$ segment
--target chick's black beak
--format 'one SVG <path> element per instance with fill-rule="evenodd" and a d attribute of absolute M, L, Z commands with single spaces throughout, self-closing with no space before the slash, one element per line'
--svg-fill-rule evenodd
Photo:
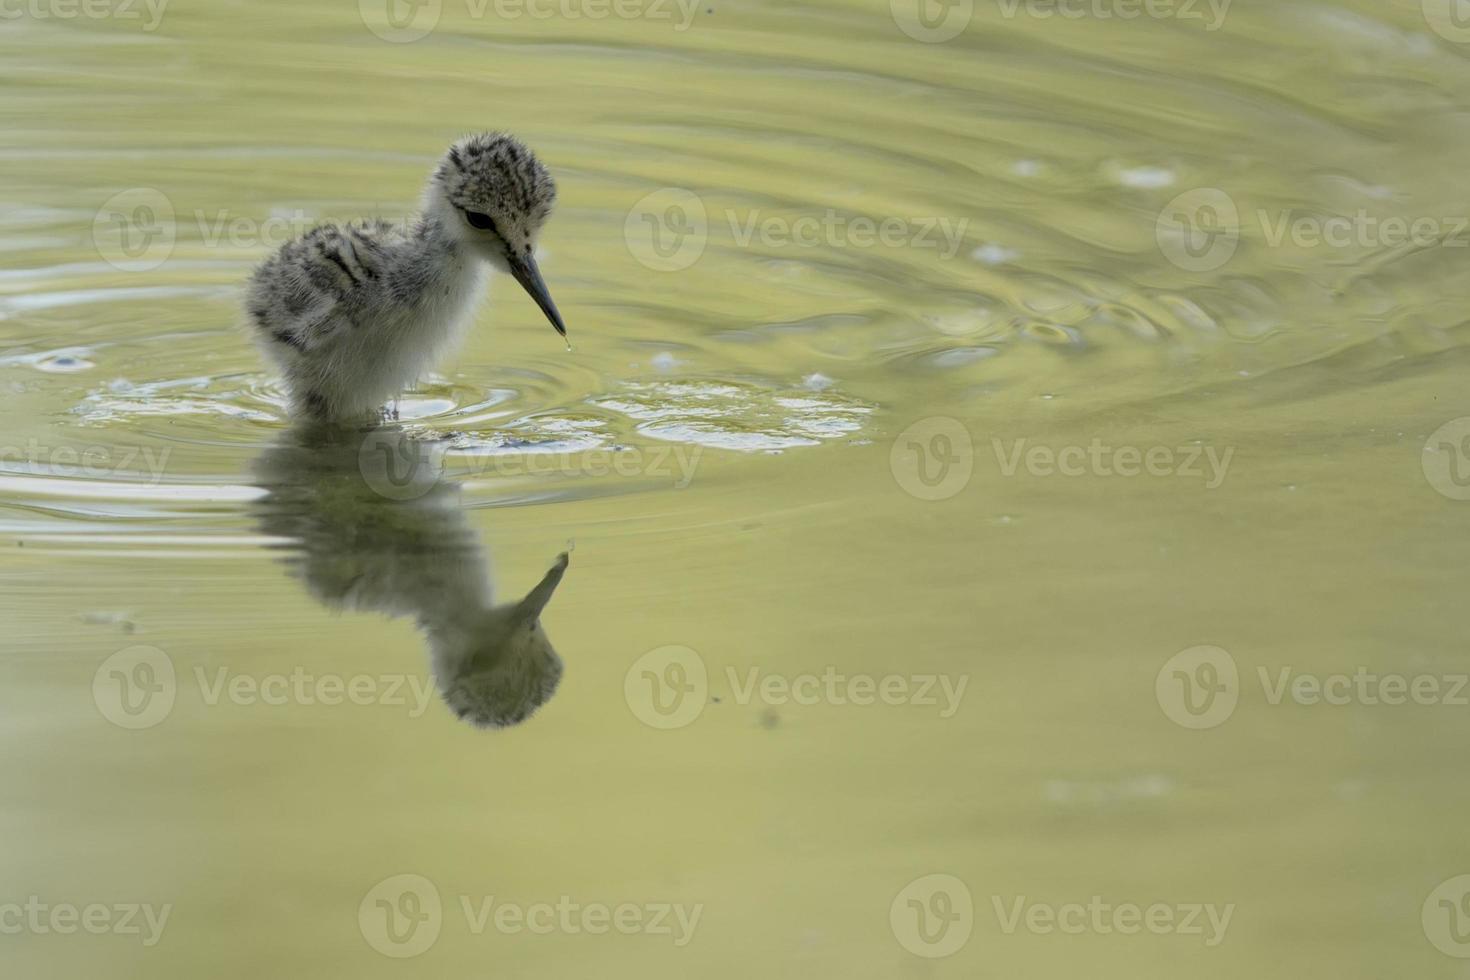
<path fill-rule="evenodd" d="M 566 327 L 543 279 L 534 258 L 529 254 L 522 256 L 512 256 L 509 260 L 510 268 L 514 277 L 535 301 L 555 329 L 564 339 L 567 335 Z"/>

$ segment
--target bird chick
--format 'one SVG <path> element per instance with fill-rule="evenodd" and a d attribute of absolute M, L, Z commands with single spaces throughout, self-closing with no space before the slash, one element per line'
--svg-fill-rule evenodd
<path fill-rule="evenodd" d="M 505 133 L 484 133 L 457 140 L 436 166 L 425 189 L 420 215 L 403 225 L 375 219 L 319 226 L 283 246 L 256 270 L 247 288 L 246 308 L 264 351 L 283 376 L 293 414 L 308 420 L 345 421 L 370 415 L 411 384 L 462 337 L 485 290 L 487 267 L 510 274 L 531 296 L 564 339 L 567 330 L 543 280 L 534 257 L 538 236 L 554 205 L 557 188 L 548 170 L 522 142 Z"/>

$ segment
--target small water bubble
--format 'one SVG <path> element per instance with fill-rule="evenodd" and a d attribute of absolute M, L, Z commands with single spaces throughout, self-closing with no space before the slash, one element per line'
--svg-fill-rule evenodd
<path fill-rule="evenodd" d="M 987 243 L 971 251 L 971 256 L 978 261 L 989 266 L 997 266 L 1009 263 L 1021 257 L 1021 252 L 995 243 Z"/>
<path fill-rule="evenodd" d="M 94 363 L 81 357 L 67 354 L 44 358 L 35 362 L 36 369 L 48 373 L 75 373 L 88 370 L 95 367 Z"/>
<path fill-rule="evenodd" d="M 1116 179 L 1123 186 L 1140 189 L 1160 189 L 1173 186 L 1177 176 L 1167 168 L 1144 166 L 1123 169 L 1117 172 Z"/>

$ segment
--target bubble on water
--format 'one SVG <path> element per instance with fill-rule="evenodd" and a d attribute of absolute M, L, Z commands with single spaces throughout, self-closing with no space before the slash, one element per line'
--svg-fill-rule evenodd
<path fill-rule="evenodd" d="M 1161 189 L 1173 186 L 1178 178 L 1174 172 L 1166 168 L 1149 166 L 1118 169 L 1114 175 L 1117 182 L 1124 186 L 1139 189 Z"/>
<path fill-rule="evenodd" d="M 1078 347 L 1086 345 L 1081 333 L 1074 328 L 1051 323 L 1032 322 L 1023 326 L 1019 332 L 1022 337 L 1045 345 L 1057 347 Z"/>
<path fill-rule="evenodd" d="M 49 373 L 75 373 L 88 370 L 96 366 L 94 362 L 78 356 L 66 354 L 44 358 L 35 362 L 34 367 L 38 370 Z"/>
<path fill-rule="evenodd" d="M 1021 257 L 1021 252 L 995 243 L 987 243 L 971 251 L 971 256 L 978 261 L 989 266 L 997 266 L 1009 263 Z"/>
<path fill-rule="evenodd" d="M 12 355 L 0 358 L 0 366 L 26 366 L 48 373 L 73 373 L 94 368 L 95 364 L 90 358 L 93 352 L 84 347 L 72 347 Z"/>

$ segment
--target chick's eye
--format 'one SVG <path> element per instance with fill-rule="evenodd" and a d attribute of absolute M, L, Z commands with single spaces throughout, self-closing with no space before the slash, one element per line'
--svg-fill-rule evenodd
<path fill-rule="evenodd" d="M 493 219 L 488 215 L 480 212 L 470 211 L 464 212 L 467 221 L 472 227 L 482 230 L 495 231 L 495 226 Z"/>

